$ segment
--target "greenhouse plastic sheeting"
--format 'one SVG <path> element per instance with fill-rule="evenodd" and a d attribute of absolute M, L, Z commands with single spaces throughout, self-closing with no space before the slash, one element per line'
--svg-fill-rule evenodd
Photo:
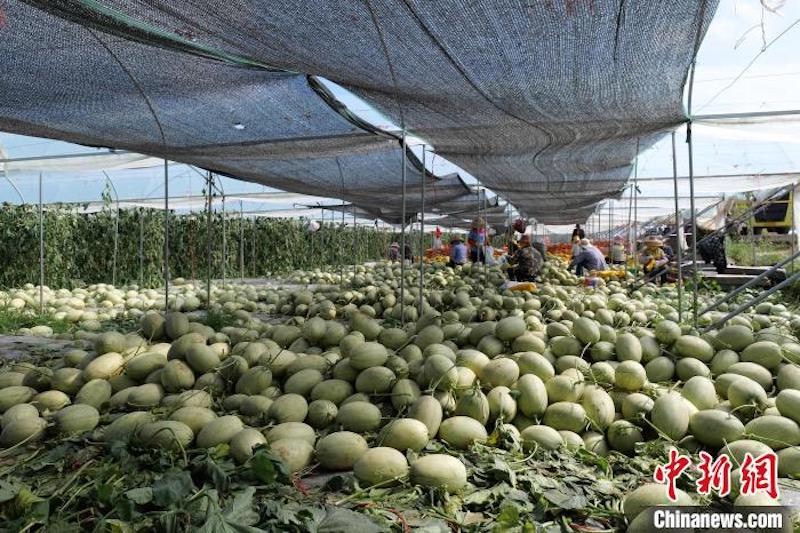
<path fill-rule="evenodd" d="M 160 47 L 151 46 L 77 24 L 15 0 L 4 4 L 5 27 L 0 30 L 0 72 L 0 94 L 0 129 L 16 133 L 60 139 L 95 146 L 111 146 L 195 165 L 223 174 L 295 192 L 336 197 L 360 204 L 399 205 L 402 163 L 407 165 L 407 188 L 411 194 L 421 186 L 421 166 L 409 150 L 405 159 L 397 139 L 367 131 L 338 113 L 311 87 L 305 75 L 248 68 Z M 427 176 L 428 204 L 454 199 L 469 191 L 460 180 L 440 180 Z M 118 158 L 130 162 L 131 157 L 122 156 Z"/>
<path fill-rule="evenodd" d="M 616 195 L 627 180 L 638 143 L 642 150 L 685 119 L 681 99 L 688 69 L 719 0 L 673 0 L 665 3 L 648 0 L 564 0 L 475 2 L 462 0 L 321 0 L 310 5 L 286 0 L 233 0 L 215 5 L 184 0 L 105 0 L 102 13 L 74 0 L 27 0 L 95 29 L 92 38 L 110 47 L 121 36 L 245 66 L 266 66 L 325 76 L 363 96 L 404 127 L 430 142 L 438 153 L 466 169 L 527 214 L 549 224 L 583 220 L 599 199 Z M 182 91 L 191 99 L 194 82 Z M 91 73 L 91 61 L 78 70 Z M 579 190 L 593 193 L 575 197 Z M 227 101 L 239 101 L 233 93 Z M 55 43 L 64 38 L 56 33 Z"/>

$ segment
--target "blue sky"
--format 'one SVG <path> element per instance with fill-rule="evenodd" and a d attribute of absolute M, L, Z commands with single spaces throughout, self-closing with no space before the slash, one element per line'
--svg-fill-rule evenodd
<path fill-rule="evenodd" d="M 759 0 L 722 0 L 699 54 L 694 89 L 694 114 L 707 114 L 800 109 L 800 23 L 792 27 L 800 18 L 800 1 L 763 0 L 775 12 L 765 9 Z M 773 119 L 747 124 L 727 122 L 718 124 L 698 123 L 694 129 L 695 175 L 791 172 L 800 170 L 799 117 L 789 119 Z M 63 172 L 46 174 L 45 201 L 98 201 L 105 184 L 101 172 Z M 163 178 L 160 168 L 108 171 L 122 198 L 163 197 Z M 8 157 L 30 157 L 68 153 L 88 153 L 96 150 L 66 143 L 0 133 L 0 146 Z M 671 141 L 667 138 L 639 156 L 639 177 L 672 176 Z M 170 192 L 175 197 L 199 194 L 203 186 L 202 177 L 184 165 L 172 165 Z M 355 112 L 376 125 L 390 129 L 396 127 L 366 103 L 333 85 L 336 95 Z M 14 174 L 13 179 L 28 202 L 35 202 L 37 193 L 37 176 L 32 174 Z M 236 180 L 223 180 L 226 194 L 265 191 L 269 188 Z M 678 135 L 678 174 L 687 174 L 685 135 L 681 128 Z M 19 197 L 7 182 L 0 180 L 0 201 L 19 202 Z M 245 210 L 268 209 L 291 209 L 295 200 L 247 206 Z M 449 172 L 458 169 L 437 157 L 436 172 Z M 762 52 L 764 45 L 785 31 L 784 35 Z M 745 73 L 741 72 L 754 57 L 759 57 Z M 469 182 L 472 178 L 462 171 Z"/>

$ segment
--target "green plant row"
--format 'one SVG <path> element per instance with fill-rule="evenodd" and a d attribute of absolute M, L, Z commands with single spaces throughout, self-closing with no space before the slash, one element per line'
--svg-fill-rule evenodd
<path fill-rule="evenodd" d="M 292 219 L 242 218 L 237 215 L 226 215 L 224 223 L 221 213 L 214 213 L 211 224 L 211 277 L 221 278 L 224 270 L 226 277 L 256 277 L 302 269 L 350 264 L 384 258 L 391 241 L 399 240 L 399 235 L 369 227 L 353 227 L 327 222 L 315 233 L 308 233 L 305 221 Z M 115 219 L 117 211 L 111 207 L 95 213 L 84 213 L 60 206 L 48 206 L 44 214 L 45 284 L 54 287 L 72 287 L 78 279 L 86 283 L 111 283 L 113 279 Z M 165 212 L 146 209 L 126 209 L 119 212 L 116 281 L 118 285 L 136 283 L 145 286 L 159 286 L 163 279 Z M 0 210 L 0 248 L 5 251 L 0 257 L 0 287 L 18 287 L 27 283 L 39 284 L 39 215 L 37 206 L 17 206 L 5 204 Z M 208 223 L 205 214 L 178 215 L 172 212 L 169 216 L 169 276 L 204 279 L 208 271 L 207 231 Z M 419 233 L 409 239 L 416 248 Z"/>

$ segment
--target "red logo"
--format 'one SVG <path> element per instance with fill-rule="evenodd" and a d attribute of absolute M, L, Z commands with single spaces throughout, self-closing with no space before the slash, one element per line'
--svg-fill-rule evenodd
<path fill-rule="evenodd" d="M 675 449 L 671 449 L 669 453 L 669 460 L 667 464 L 658 466 L 654 473 L 654 480 L 659 483 L 666 483 L 668 486 L 668 498 L 673 502 L 677 500 L 676 489 L 676 484 L 677 480 L 681 475 L 691 464 L 691 460 L 688 456 L 680 455 Z"/>
<path fill-rule="evenodd" d="M 750 453 L 746 453 L 740 468 L 742 480 L 741 495 L 754 494 L 760 491 L 766 492 L 772 498 L 776 500 L 779 494 L 777 479 L 777 455 L 772 452 L 768 452 L 754 458 Z"/>
<path fill-rule="evenodd" d="M 721 498 L 730 494 L 730 479 L 732 464 L 728 456 L 724 454 L 714 461 L 712 456 L 706 452 L 702 451 L 699 455 L 701 459 L 701 463 L 697 466 L 702 474 L 696 483 L 698 493 L 703 494 L 710 494 L 712 489 L 716 490 Z"/>
<path fill-rule="evenodd" d="M 740 468 L 742 484 L 740 494 L 745 495 L 764 492 L 776 500 L 779 494 L 777 468 L 777 456 L 773 451 L 754 458 L 750 453 L 746 453 Z M 712 490 L 717 492 L 721 498 L 730 494 L 732 464 L 730 458 L 726 455 L 722 455 L 715 460 L 711 455 L 705 452 L 699 452 L 700 462 L 696 467 L 701 474 L 696 483 L 697 493 L 702 494 L 711 494 Z M 679 454 L 677 450 L 671 449 L 669 453 L 669 461 L 664 465 L 659 465 L 654 472 L 654 480 L 659 483 L 666 484 L 669 499 L 674 503 L 677 499 L 676 491 L 678 478 L 692 465 L 691 459 L 687 456 Z"/>

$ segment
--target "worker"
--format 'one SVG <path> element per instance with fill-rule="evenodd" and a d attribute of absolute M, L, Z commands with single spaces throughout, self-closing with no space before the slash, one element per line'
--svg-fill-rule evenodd
<path fill-rule="evenodd" d="M 407 261 L 414 262 L 413 253 L 411 246 L 407 243 L 406 242 L 404 249 L 403 257 L 405 261 Z"/>
<path fill-rule="evenodd" d="M 509 276 L 513 281 L 524 282 L 529 282 L 534 281 L 540 270 L 543 262 L 542 256 L 536 249 L 532 247 L 529 235 L 525 234 L 518 240 L 518 247 L 510 263 Z"/>
<path fill-rule="evenodd" d="M 581 238 L 576 235 L 572 237 L 571 261 L 574 261 L 579 254 L 580 254 L 582 250 L 580 244 Z"/>
<path fill-rule="evenodd" d="M 725 247 L 725 234 L 721 231 L 708 231 L 698 230 L 697 235 L 697 251 L 706 264 L 713 264 L 717 273 L 721 274 L 726 272 L 727 267 L 727 261 Z M 691 232 L 692 227 L 688 224 L 687 233 Z"/>
<path fill-rule="evenodd" d="M 466 246 L 462 240 L 457 236 L 450 241 L 450 259 L 448 265 L 452 267 L 465 264 L 467 260 L 468 251 Z"/>
<path fill-rule="evenodd" d="M 388 251 L 387 258 L 391 261 L 400 261 L 400 246 L 398 242 L 393 242 L 390 246 Z"/>
<path fill-rule="evenodd" d="M 624 246 L 621 237 L 617 236 L 613 240 L 609 253 L 609 259 L 612 264 L 617 265 L 626 265 L 626 254 Z"/>
<path fill-rule="evenodd" d="M 583 229 L 581 228 L 580 224 L 576 224 L 575 228 L 574 228 L 572 233 L 572 237 L 573 241 L 577 236 L 578 240 L 580 240 L 585 238 L 585 233 Z"/>
<path fill-rule="evenodd" d="M 656 280 L 662 283 L 666 281 L 667 265 L 670 260 L 665 252 L 663 248 L 663 242 L 657 235 L 652 235 L 645 238 L 643 247 L 639 254 L 639 261 L 643 266 L 643 272 L 646 277 L 652 280 Z"/>
<path fill-rule="evenodd" d="M 589 239 L 584 238 L 579 241 L 580 252 L 572 260 L 568 268 L 570 269 L 574 268 L 577 275 L 583 275 L 584 271 L 601 271 L 606 270 L 607 266 L 602 252 L 593 245 Z"/>
<path fill-rule="evenodd" d="M 473 220 L 472 227 L 467 238 L 467 244 L 469 248 L 469 257 L 471 262 L 484 262 L 485 260 L 483 249 L 486 241 L 486 231 L 485 222 L 482 217 L 477 217 Z"/>
<path fill-rule="evenodd" d="M 442 232 L 438 225 L 434 231 L 432 245 L 432 249 L 436 251 L 437 250 L 441 250 L 443 247 L 442 238 Z"/>

